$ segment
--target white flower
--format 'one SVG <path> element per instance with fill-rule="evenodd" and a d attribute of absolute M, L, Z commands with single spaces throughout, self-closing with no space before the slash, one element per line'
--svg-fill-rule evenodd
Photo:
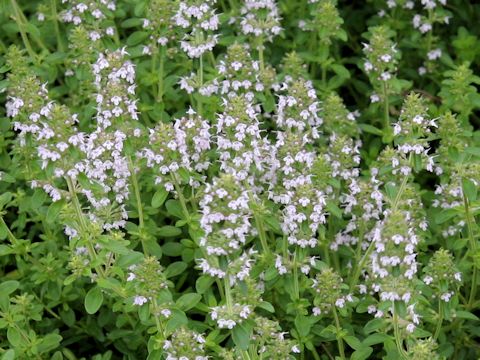
<path fill-rule="evenodd" d="M 409 333 L 413 333 L 413 331 L 414 331 L 416 327 L 413 323 L 409 323 L 406 327 L 406 329 Z"/>
<path fill-rule="evenodd" d="M 168 309 L 162 309 L 160 313 L 165 317 L 167 318 L 171 316 L 171 311 Z"/>
<path fill-rule="evenodd" d="M 139 306 L 141 306 L 147 302 L 149 300 L 146 297 L 137 295 L 134 298 L 133 304 Z"/>

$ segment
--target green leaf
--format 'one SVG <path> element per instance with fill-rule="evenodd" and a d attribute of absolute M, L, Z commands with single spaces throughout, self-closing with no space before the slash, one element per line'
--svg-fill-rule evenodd
<path fill-rule="evenodd" d="M 203 275 L 196 280 L 196 286 L 195 284 L 196 289 L 199 294 L 204 294 L 212 285 L 214 281 L 214 279 L 209 276 Z"/>
<path fill-rule="evenodd" d="M 8 349 L 3 355 L 1 359 L 2 360 L 14 360 L 15 358 L 15 353 L 14 349 Z"/>
<path fill-rule="evenodd" d="M 9 280 L 2 282 L 0 285 L 0 294 L 3 296 L 7 296 L 9 295 L 19 288 L 20 284 L 18 281 L 14 280 Z"/>
<path fill-rule="evenodd" d="M 3 256 L 8 255 L 12 253 L 12 250 L 10 246 L 6 245 L 0 244 L 0 256 Z M 3 238 L 2 237 L 2 232 L 1 234 L 2 228 L 3 223 L 0 223 L 0 239 L 5 239 Z"/>
<path fill-rule="evenodd" d="M 178 218 L 182 219 L 185 217 L 180 203 L 178 200 L 171 199 L 167 201 L 165 205 L 168 213 Z"/>
<path fill-rule="evenodd" d="M 262 217 L 263 220 L 266 225 L 267 225 L 268 229 L 276 233 L 277 234 L 283 234 L 281 228 L 280 223 L 277 217 L 271 216 L 265 216 L 267 217 Z"/>
<path fill-rule="evenodd" d="M 160 188 L 162 189 L 157 190 L 152 198 L 151 203 L 152 207 L 157 208 L 158 208 L 163 205 L 169 194 L 169 192 L 164 188 Z"/>
<path fill-rule="evenodd" d="M 271 313 L 274 313 L 275 311 L 275 310 L 272 304 L 268 302 L 264 301 L 257 306 L 257 307 L 261 308 Z"/>
<path fill-rule="evenodd" d="M 0 209 L 4 208 L 5 205 L 11 202 L 13 196 L 11 192 L 5 192 L 1 195 L 0 196 Z"/>
<path fill-rule="evenodd" d="M 252 327 L 247 325 L 246 323 L 241 323 L 243 324 L 238 324 L 233 328 L 232 333 L 232 338 L 235 345 L 241 350 L 247 350 L 249 345 L 252 331 Z"/>
<path fill-rule="evenodd" d="M 187 311 L 195 307 L 197 304 L 202 298 L 203 297 L 199 294 L 195 293 L 188 293 L 190 294 L 185 294 L 180 297 L 176 302 L 176 304 L 181 310 L 186 311 Z"/>
<path fill-rule="evenodd" d="M 65 202 L 63 199 L 52 203 L 49 207 L 47 211 L 46 217 L 46 221 L 47 223 L 51 224 L 55 223 L 61 210 L 65 204 Z"/>
<path fill-rule="evenodd" d="M 178 236 L 182 233 L 181 229 L 178 228 L 170 225 L 166 225 L 158 229 L 157 232 L 158 236 L 163 237 L 173 237 Z"/>
<path fill-rule="evenodd" d="M 359 339 L 358 339 L 354 336 L 349 335 L 344 337 L 345 342 L 353 349 L 356 350 L 360 349 L 362 346 L 362 344 Z"/>
<path fill-rule="evenodd" d="M 119 267 L 123 268 L 127 268 L 128 266 L 140 263 L 144 257 L 144 254 L 140 252 L 132 251 L 127 254 L 121 256 L 116 263 Z"/>
<path fill-rule="evenodd" d="M 32 197 L 31 198 L 31 203 L 32 209 L 36 209 L 40 207 L 45 201 L 47 197 L 47 195 L 44 191 L 40 189 L 36 189 Z"/>
<path fill-rule="evenodd" d="M 9 327 L 7 331 L 7 338 L 11 346 L 12 345 L 14 347 L 18 347 L 23 343 L 22 338 L 20 333 L 17 329 L 13 327 Z"/>
<path fill-rule="evenodd" d="M 373 332 L 379 329 L 384 326 L 385 323 L 383 319 L 372 319 L 374 320 L 370 320 L 364 327 L 364 333 L 368 334 Z"/>
<path fill-rule="evenodd" d="M 350 78 L 350 73 L 347 68 L 342 65 L 337 64 L 333 64 L 329 66 L 339 77 L 346 79 Z"/>
<path fill-rule="evenodd" d="M 168 322 L 167 321 L 166 330 L 167 334 L 171 333 L 180 327 L 181 327 L 188 324 L 188 319 L 184 313 L 183 311 L 177 310 L 173 310 L 170 318 Z"/>
<path fill-rule="evenodd" d="M 107 289 L 117 292 L 121 292 L 122 287 L 121 283 L 116 279 L 112 278 L 108 277 L 110 278 L 98 278 L 97 283 L 100 288 Z"/>
<path fill-rule="evenodd" d="M 57 348 L 60 344 L 63 338 L 60 335 L 56 334 L 48 334 L 43 338 L 41 342 L 38 346 L 38 350 L 42 353 L 51 351 Z"/>
<path fill-rule="evenodd" d="M 104 248 L 111 251 L 116 254 L 125 255 L 130 253 L 132 251 L 127 248 L 129 241 L 122 240 L 111 238 L 107 238 L 109 239 L 103 238 L 107 241 L 102 241 L 101 243 Z"/>
<path fill-rule="evenodd" d="M 456 317 L 459 318 L 471 320 L 475 320 L 476 321 L 480 320 L 477 316 L 470 312 L 466 311 L 463 311 L 459 310 L 461 311 L 456 311 Z"/>
<path fill-rule="evenodd" d="M 128 46 L 132 46 L 137 45 L 141 43 L 146 39 L 148 38 L 149 34 L 148 32 L 141 31 L 137 31 L 135 32 L 134 32 L 127 38 L 126 43 Z"/>
<path fill-rule="evenodd" d="M 454 217 L 458 214 L 458 211 L 454 209 L 444 209 L 439 213 L 434 215 L 434 220 L 436 224 L 441 224 L 449 220 Z"/>
<path fill-rule="evenodd" d="M 351 358 L 349 359 L 354 360 L 364 360 L 368 358 L 372 353 L 373 352 L 373 348 L 369 347 L 363 347 L 353 352 Z"/>
<path fill-rule="evenodd" d="M 466 153 L 477 156 L 480 156 L 480 147 L 467 147 L 465 150 Z"/>
<path fill-rule="evenodd" d="M 131 18 L 122 22 L 121 25 L 122 28 L 130 28 L 137 27 L 141 25 L 142 25 L 143 20 L 139 18 Z"/>
<path fill-rule="evenodd" d="M 174 257 L 181 256 L 184 248 L 182 244 L 181 243 L 173 242 L 167 242 L 169 243 L 165 243 L 162 247 L 163 253 L 167 256 Z"/>
<path fill-rule="evenodd" d="M 336 217 L 340 219 L 342 219 L 342 210 L 334 203 L 330 201 L 328 201 L 326 205 L 326 207 L 329 212 Z"/>
<path fill-rule="evenodd" d="M 359 124 L 360 129 L 365 132 L 376 135 L 381 136 L 383 136 L 383 131 L 369 124 Z"/>
<path fill-rule="evenodd" d="M 464 195 L 470 202 L 474 202 L 476 200 L 477 196 L 477 187 L 471 180 L 467 179 L 463 179 L 462 184 L 463 191 Z"/>
<path fill-rule="evenodd" d="M 179 275 L 184 272 L 187 268 L 188 267 L 186 263 L 181 261 L 177 261 L 179 262 L 175 262 L 169 265 L 165 271 L 165 274 L 167 278 L 173 277 Z"/>
<path fill-rule="evenodd" d="M 297 315 L 296 319 L 295 320 L 295 326 L 298 332 L 301 337 L 306 337 L 310 332 L 310 330 L 312 326 L 313 325 L 311 321 L 308 317 L 301 315 Z"/>
<path fill-rule="evenodd" d="M 98 311 L 101 306 L 103 302 L 103 294 L 100 288 L 101 287 L 92 287 L 88 292 L 85 298 L 85 308 L 88 314 L 94 314 Z"/>
<path fill-rule="evenodd" d="M 381 333 L 376 333 L 367 337 L 362 343 L 365 346 L 369 346 L 378 344 L 382 343 L 390 338 L 388 335 Z"/>

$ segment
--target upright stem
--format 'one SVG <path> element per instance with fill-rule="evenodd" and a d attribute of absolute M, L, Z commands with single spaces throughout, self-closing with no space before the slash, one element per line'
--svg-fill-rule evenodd
<path fill-rule="evenodd" d="M 52 15 L 57 41 L 57 43 L 59 51 L 64 52 L 65 50 L 63 45 L 64 45 L 61 37 L 60 30 L 58 22 L 58 15 L 57 11 L 56 2 L 58 0 L 51 0 L 50 3 L 51 3 L 51 7 Z"/>
<path fill-rule="evenodd" d="M 177 195 L 180 203 L 186 220 L 189 221 L 190 217 L 188 209 L 186 205 L 186 200 L 181 189 L 177 179 L 176 174 L 172 173 L 171 172 L 171 176 Z"/>
<path fill-rule="evenodd" d="M 161 45 L 160 52 L 160 59 L 159 72 L 158 87 L 158 91 L 157 96 L 156 98 L 157 102 L 161 102 L 163 98 L 164 84 L 163 86 L 164 78 L 164 69 L 165 51 L 165 47 Z"/>
<path fill-rule="evenodd" d="M 356 284 L 359 275 L 362 268 L 361 266 L 364 259 L 364 255 L 360 261 L 361 252 L 362 254 L 363 234 L 363 228 L 361 224 L 360 227 L 358 235 L 358 241 L 355 254 L 355 262 L 353 266 L 353 273 L 352 271 L 353 276 L 350 280 L 350 288 L 352 289 Z"/>
<path fill-rule="evenodd" d="M 294 288 L 294 292 L 295 300 L 298 300 L 300 296 L 299 286 L 298 277 L 298 266 L 297 262 L 298 252 L 298 248 L 296 247 L 294 255 L 293 268 L 293 274 Z"/>
<path fill-rule="evenodd" d="M 395 300 L 393 303 L 393 319 L 394 335 L 397 349 L 402 359 L 407 359 L 406 353 L 403 347 L 403 342 L 399 329 L 398 320 L 398 316 L 395 307 Z"/>
<path fill-rule="evenodd" d="M 80 229 L 83 235 L 87 237 L 87 248 L 90 256 L 95 264 L 97 260 L 97 255 L 94 247 L 88 234 L 88 226 L 85 220 L 84 215 L 81 209 L 80 203 L 76 194 L 75 188 L 72 180 L 70 177 L 66 177 L 67 184 L 74 208 L 77 217 L 80 224 Z M 99 266 L 95 265 L 95 269 L 101 277 L 105 276 L 104 270 Z"/>
<path fill-rule="evenodd" d="M 264 47 L 262 43 L 260 46 L 259 44 L 258 51 L 260 67 L 260 70 L 263 72 L 265 68 L 264 63 Z"/>
<path fill-rule="evenodd" d="M 437 340 L 441 330 L 443 321 L 443 303 L 441 299 L 439 299 L 438 308 L 438 313 L 439 317 L 437 322 L 436 329 L 434 335 L 434 340 Z"/>
<path fill-rule="evenodd" d="M 232 313 L 233 311 L 232 301 L 230 280 L 228 272 L 227 273 L 224 278 L 225 297 L 226 301 L 227 308 L 229 313 Z"/>
<path fill-rule="evenodd" d="M 432 9 L 428 9 L 428 23 L 432 25 L 432 30 L 431 28 L 429 32 L 428 30 L 427 39 L 427 55 L 431 50 L 433 38 L 433 13 Z"/>
<path fill-rule="evenodd" d="M 254 216 L 258 232 L 259 232 L 259 236 L 262 246 L 264 252 L 267 256 L 271 253 L 268 245 L 265 228 L 262 220 L 261 217 L 256 214 L 254 214 Z"/>
<path fill-rule="evenodd" d="M 383 80 L 383 88 L 382 86 L 384 105 L 384 130 L 387 131 L 390 129 L 389 107 L 389 102 L 388 91 L 387 82 Z"/>
<path fill-rule="evenodd" d="M 158 310 L 158 304 L 155 298 L 153 298 L 152 301 L 153 313 L 157 329 L 157 330 L 162 336 L 165 341 L 166 338 L 165 333 L 162 325 L 158 316 L 159 311 Z"/>
<path fill-rule="evenodd" d="M 16 1 L 17 0 L 11 0 L 11 3 L 18 18 L 18 20 L 17 25 L 19 21 L 22 25 L 22 29 L 28 22 L 28 20 L 23 13 L 23 12 Z M 33 40 L 37 43 L 40 48 L 48 53 L 50 53 L 48 49 L 41 39 L 33 33 L 31 33 Z"/>
<path fill-rule="evenodd" d="M 148 251 L 144 241 L 143 233 L 144 225 L 144 217 L 142 204 L 141 200 L 139 184 L 137 178 L 133 162 L 131 158 L 132 157 L 128 157 L 129 170 L 131 174 L 132 184 L 136 200 L 138 216 L 139 220 L 140 235 L 140 239 L 142 246 L 143 252 L 148 256 Z"/>
<path fill-rule="evenodd" d="M 335 304 L 332 304 L 332 311 L 334 316 L 337 332 L 337 340 L 340 357 L 343 360 L 345 360 L 345 352 L 343 340 L 339 335 L 339 333 L 341 330 L 340 322 L 337 313 Z"/>
<path fill-rule="evenodd" d="M 326 82 L 327 74 L 327 67 L 326 63 L 322 63 L 324 64 L 321 64 L 322 82 L 323 89 L 325 90 L 327 86 L 327 80 Z"/>
<path fill-rule="evenodd" d="M 38 61 L 38 57 L 32 47 L 26 32 L 24 26 L 21 16 L 21 11 L 18 6 L 18 5 L 15 0 L 11 0 L 12 8 L 13 6 L 14 15 L 13 17 L 19 29 L 22 40 L 27 51 L 32 60 L 36 62 Z"/>
<path fill-rule="evenodd" d="M 135 169 L 131 157 L 128 157 L 129 170 L 130 170 L 132 182 L 132 186 L 133 186 L 136 199 L 138 215 L 139 217 L 139 224 L 140 228 L 144 228 L 144 220 L 143 209 L 140 195 L 139 184 L 136 175 Z"/>
<path fill-rule="evenodd" d="M 367 249 L 367 250 L 361 259 L 357 267 L 355 267 L 355 272 L 354 270 L 353 276 L 350 282 L 350 289 L 352 289 L 356 286 L 360 273 L 369 257 L 375 246 L 374 242 L 372 241 Z"/>
<path fill-rule="evenodd" d="M 198 82 L 199 82 L 198 86 L 199 88 L 203 86 L 203 55 L 201 55 L 199 59 L 199 73 Z M 198 113 L 201 117 L 203 114 L 203 106 L 202 102 L 199 97 L 197 108 Z"/>
<path fill-rule="evenodd" d="M 3 218 L 4 217 L 0 215 L 0 223 L 3 224 L 3 225 L 7 232 L 7 236 L 9 240 L 12 244 L 13 246 L 17 246 L 18 245 L 18 241 L 15 236 L 11 231 L 7 224 L 6 223 Z"/>
<path fill-rule="evenodd" d="M 157 58 L 159 57 L 159 53 L 160 51 L 156 46 L 155 49 L 152 50 L 152 56 L 151 67 L 150 71 L 152 74 L 153 75 L 155 73 L 157 65 Z M 156 83 L 152 83 L 152 91 L 155 99 L 157 98 L 158 94 L 155 84 Z"/>
<path fill-rule="evenodd" d="M 470 248 L 470 252 L 475 256 L 477 251 L 477 244 L 474 236 L 473 229 L 475 220 L 473 219 L 471 215 L 469 201 L 464 192 L 463 193 L 463 199 L 465 211 L 468 236 Z M 477 288 L 477 282 L 478 270 L 475 261 L 473 263 L 473 271 L 470 292 L 468 304 L 468 307 L 471 308 L 475 300 Z"/>

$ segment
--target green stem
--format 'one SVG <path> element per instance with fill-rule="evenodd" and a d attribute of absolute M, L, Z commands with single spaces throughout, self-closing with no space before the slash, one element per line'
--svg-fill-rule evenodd
<path fill-rule="evenodd" d="M 439 316 L 436 327 L 435 332 L 433 337 L 436 341 L 438 337 L 442 328 L 443 318 L 443 304 L 442 300 L 439 299 L 438 308 L 438 316 Z"/>
<path fill-rule="evenodd" d="M 131 174 L 132 185 L 133 187 L 136 200 L 138 216 L 139 220 L 140 235 L 140 239 L 142 246 L 143 251 L 145 255 L 148 255 L 148 251 L 144 241 L 143 231 L 144 227 L 144 217 L 143 208 L 141 200 L 140 189 L 133 162 L 131 158 L 132 157 L 128 157 L 128 162 L 129 170 Z"/>
<path fill-rule="evenodd" d="M 375 246 L 375 243 L 372 241 L 360 261 L 358 265 L 355 269 L 353 276 L 350 282 L 350 289 L 352 289 L 356 286 L 360 273 L 369 257 Z"/>
<path fill-rule="evenodd" d="M 432 29 L 428 32 L 427 39 L 427 55 L 431 50 L 433 39 L 433 13 L 432 9 L 428 9 L 428 23 L 430 23 L 432 25 Z"/>
<path fill-rule="evenodd" d="M 157 300 L 154 297 L 152 300 L 153 313 L 157 329 L 157 330 L 162 336 L 164 341 L 166 338 L 166 336 L 162 325 L 158 316 L 159 313 Z"/>
<path fill-rule="evenodd" d="M 410 176 L 408 175 L 403 177 L 402 182 L 392 205 L 392 212 L 396 211 L 402 196 L 405 189 Z M 411 166 L 411 164 L 413 159 L 413 155 L 411 154 L 410 153 L 408 161 Z"/>
<path fill-rule="evenodd" d="M 397 350 L 402 359 L 407 359 L 407 356 L 405 351 L 403 347 L 403 340 L 401 337 L 400 330 L 399 332 L 398 316 L 395 307 L 395 300 L 393 303 L 393 320 L 394 334 Z"/>
<path fill-rule="evenodd" d="M 335 304 L 332 304 L 332 310 L 335 321 L 337 332 L 337 342 L 341 360 L 345 360 L 345 352 L 343 340 L 339 334 L 341 330 L 340 322 L 337 313 Z"/>
<path fill-rule="evenodd" d="M 159 74 L 158 85 L 158 92 L 156 98 L 157 102 L 161 102 L 163 100 L 164 84 L 164 72 L 165 52 L 165 47 L 161 45 L 160 54 Z"/>
<path fill-rule="evenodd" d="M 38 56 L 33 49 L 26 32 L 24 27 L 24 23 L 22 21 L 20 11 L 21 13 L 20 7 L 19 9 L 18 5 L 15 0 L 11 0 L 12 8 L 13 6 L 14 15 L 13 17 L 19 29 L 22 40 L 27 51 L 30 57 L 31 57 L 34 62 L 38 62 Z"/>
<path fill-rule="evenodd" d="M 233 307 L 232 302 L 231 289 L 230 280 L 228 272 L 227 273 L 224 278 L 224 286 L 226 303 L 228 311 L 231 315 L 233 312 Z"/>
<path fill-rule="evenodd" d="M 188 209 L 186 204 L 186 200 L 185 198 L 182 190 L 177 179 L 176 174 L 172 173 L 171 172 L 171 177 L 180 203 L 186 220 L 190 222 L 190 217 Z"/>
<path fill-rule="evenodd" d="M 50 1 L 51 5 L 52 17 L 54 25 L 55 33 L 56 35 L 58 48 L 60 52 L 64 52 L 65 50 L 63 42 L 61 36 L 58 20 L 58 16 L 56 2 L 58 0 L 52 0 Z"/>
<path fill-rule="evenodd" d="M 3 224 L 3 225 L 7 232 L 7 236 L 9 240 L 12 244 L 14 246 L 18 246 L 18 241 L 15 236 L 11 231 L 7 224 L 6 223 L 3 218 L 3 216 L 0 216 L 0 223 Z"/>
<path fill-rule="evenodd" d="M 313 350 L 312 348 L 311 352 L 315 360 L 321 360 L 321 359 L 315 347 L 313 347 Z"/>
<path fill-rule="evenodd" d="M 199 63 L 198 86 L 199 88 L 203 86 L 203 73 L 204 69 L 203 68 L 203 55 L 201 55 L 199 59 Z M 201 116 L 203 115 L 203 106 L 202 101 L 200 97 L 202 95 L 198 94 L 199 95 L 197 107 L 198 114 Z"/>
<path fill-rule="evenodd" d="M 389 107 L 389 102 L 388 91 L 387 82 L 383 80 L 382 92 L 384 103 L 384 130 L 389 132 L 390 128 Z"/>
<path fill-rule="evenodd" d="M 254 216 L 257 228 L 259 233 L 259 237 L 261 242 L 264 253 L 268 256 L 271 254 L 268 244 L 266 234 L 265 228 L 262 219 L 256 214 L 254 214 Z"/>
<path fill-rule="evenodd" d="M 97 255 L 94 247 L 88 234 L 88 227 L 77 196 L 73 182 L 73 181 L 70 177 L 66 177 L 67 184 L 69 192 L 71 197 L 75 212 L 79 222 L 80 227 L 80 231 L 87 237 L 87 248 L 89 252 L 90 257 L 95 264 L 97 261 Z M 95 269 L 100 276 L 103 277 L 105 276 L 104 270 L 99 266 L 95 265 Z"/>
<path fill-rule="evenodd" d="M 150 71 L 152 75 L 155 73 L 157 65 L 157 59 L 159 55 L 159 49 L 155 47 L 155 49 L 152 49 L 152 58 Z M 152 90 L 154 98 L 155 99 L 156 99 L 158 95 L 157 90 L 158 90 L 155 85 L 155 83 L 152 83 Z"/>
<path fill-rule="evenodd" d="M 322 80 L 322 84 L 323 90 L 325 90 L 327 86 L 326 77 L 327 79 L 327 67 L 326 63 L 323 63 L 321 66 Z"/>
<path fill-rule="evenodd" d="M 260 44 L 258 48 L 259 61 L 260 65 L 260 70 L 263 72 L 265 68 L 264 61 L 264 48 L 263 44 Z"/>
<path fill-rule="evenodd" d="M 363 227 L 361 224 L 360 227 L 358 235 L 358 241 L 355 253 L 355 261 L 352 274 L 353 274 L 352 278 L 350 280 L 350 289 L 354 289 L 353 288 L 356 284 L 358 278 L 360 274 L 362 267 L 362 261 L 364 261 L 364 255 L 361 259 L 360 257 L 362 252 L 363 236 Z"/>
<path fill-rule="evenodd" d="M 462 186 L 463 199 L 465 211 L 467 228 L 470 250 L 473 256 L 476 256 L 477 250 L 477 244 L 474 235 L 473 231 L 475 220 L 476 219 L 472 219 L 469 201 L 465 194 L 463 187 Z M 475 300 L 477 288 L 477 283 L 478 271 L 474 258 L 473 265 L 473 271 L 470 292 L 468 304 L 468 308 L 471 308 Z"/>
<path fill-rule="evenodd" d="M 128 157 L 129 170 L 130 170 L 132 182 L 136 199 L 138 215 L 139 217 L 139 224 L 140 228 L 144 228 L 144 217 L 143 210 L 140 193 L 139 186 L 133 162 L 131 158 L 132 157 Z"/>
<path fill-rule="evenodd" d="M 295 300 L 298 300 L 300 297 L 299 285 L 298 278 L 298 269 L 297 262 L 298 252 L 298 248 L 296 248 L 295 251 L 294 255 L 293 268 L 293 274 L 294 288 L 294 292 Z"/>
<path fill-rule="evenodd" d="M 16 1 L 17 0 L 11 0 L 12 5 L 17 16 L 18 16 L 18 20 L 22 25 L 23 28 L 28 22 L 28 21 L 20 7 Z M 33 39 L 42 50 L 47 52 L 48 53 L 50 52 L 49 51 L 45 44 L 43 42 L 35 33 L 31 33 L 31 35 Z"/>

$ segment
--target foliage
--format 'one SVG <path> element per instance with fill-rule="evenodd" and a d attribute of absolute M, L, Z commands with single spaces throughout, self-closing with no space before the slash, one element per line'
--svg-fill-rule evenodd
<path fill-rule="evenodd" d="M 106 360 L 299 359 L 479 359 L 480 351 L 478 279 L 480 268 L 479 229 L 480 137 L 479 52 L 477 23 L 480 5 L 462 0 L 373 0 L 365 2 L 326 0 L 3 0 L 0 4 L 0 98 L 4 106 L 0 110 L 0 359 Z"/>

